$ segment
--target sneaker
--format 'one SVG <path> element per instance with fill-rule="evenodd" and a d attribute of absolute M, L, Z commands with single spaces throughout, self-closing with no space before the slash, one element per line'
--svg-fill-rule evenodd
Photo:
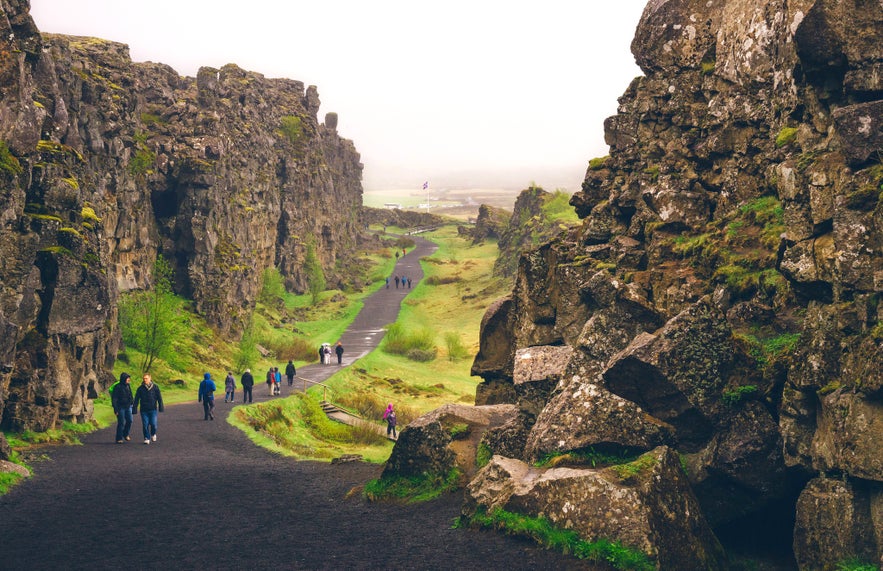
<path fill-rule="evenodd" d="M 121 440 L 117 440 L 116 442 L 117 444 L 121 444 L 125 441 Z"/>
<path fill-rule="evenodd" d="M 129 441 L 131 440 L 130 436 L 125 436 L 125 441 Z"/>
<path fill-rule="evenodd" d="M 145 445 L 149 445 L 150 444 L 150 440 L 149 439 L 145 439 L 144 442 Z"/>
<path fill-rule="evenodd" d="M 157 435 L 155 434 L 153 435 L 152 436 L 152 441 L 155 442 L 157 441 Z"/>

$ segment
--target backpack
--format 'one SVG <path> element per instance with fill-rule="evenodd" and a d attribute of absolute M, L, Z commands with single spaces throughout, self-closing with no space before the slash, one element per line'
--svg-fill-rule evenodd
<path fill-rule="evenodd" d="M 396 423 L 396 415 L 395 411 L 390 411 L 389 415 L 387 417 L 387 422 L 391 425 L 395 425 Z"/>
<path fill-rule="evenodd" d="M 116 388 L 120 383 L 118 380 L 112 384 L 108 389 L 108 391 L 110 398 L 111 404 L 113 407 L 113 393 Z"/>

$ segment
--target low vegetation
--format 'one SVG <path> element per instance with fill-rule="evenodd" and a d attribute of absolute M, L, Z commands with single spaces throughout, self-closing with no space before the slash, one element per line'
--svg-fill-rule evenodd
<path fill-rule="evenodd" d="M 595 541 L 587 541 L 581 538 L 576 531 L 557 528 L 546 517 L 532 517 L 507 511 L 500 508 L 496 508 L 489 512 L 480 508 L 471 518 L 460 517 L 455 527 L 474 526 L 499 530 L 509 534 L 529 538 L 549 549 L 574 556 L 583 560 L 600 563 L 605 563 L 617 570 L 650 571 L 656 569 L 655 565 L 643 552 L 626 546 L 616 541 L 601 538 Z"/>
<path fill-rule="evenodd" d="M 428 501 L 436 498 L 443 494 L 457 489 L 461 475 L 458 469 L 454 468 L 445 474 L 428 474 L 412 477 L 380 478 L 369 481 L 364 487 L 363 494 L 365 498 L 372 501 L 385 500 L 396 500 L 408 503 L 416 503 Z"/>

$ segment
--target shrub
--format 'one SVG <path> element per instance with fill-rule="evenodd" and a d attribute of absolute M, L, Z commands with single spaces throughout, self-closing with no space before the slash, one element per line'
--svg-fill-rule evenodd
<path fill-rule="evenodd" d="M 288 139 L 293 144 L 297 144 L 300 140 L 303 134 L 303 128 L 301 119 L 297 116 L 283 116 L 280 121 L 280 130 Z"/>
<path fill-rule="evenodd" d="M 405 355 L 409 360 L 420 362 L 429 362 L 435 360 L 437 356 L 437 348 L 433 347 L 432 349 L 426 350 L 415 348 L 408 349 Z"/>
<path fill-rule="evenodd" d="M 262 277 L 262 288 L 258 298 L 260 302 L 269 307 L 278 308 L 282 305 L 286 291 L 283 278 L 278 269 L 273 267 L 264 270 Z"/>
<path fill-rule="evenodd" d="M 384 338 L 383 345 L 384 351 L 392 354 L 407 355 L 413 350 L 418 350 L 413 355 L 419 359 L 427 355 L 432 354 L 432 359 L 425 359 L 430 360 L 435 358 L 434 353 L 436 349 L 434 342 L 435 335 L 431 330 L 424 328 L 415 331 L 409 332 L 402 326 L 397 323 L 390 325 Z"/>
<path fill-rule="evenodd" d="M 449 360 L 454 361 L 463 359 L 469 356 L 469 352 L 463 344 L 459 333 L 455 332 L 446 332 L 444 338 L 448 353 Z"/>

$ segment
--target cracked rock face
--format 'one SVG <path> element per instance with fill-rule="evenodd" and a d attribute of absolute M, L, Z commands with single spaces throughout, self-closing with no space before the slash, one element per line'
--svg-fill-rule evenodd
<path fill-rule="evenodd" d="M 0 16 L 0 166 L 4 192 L 0 200 L 0 424 L 5 428 L 46 430 L 61 420 L 85 421 L 91 417 L 91 402 L 112 380 L 109 375 L 118 347 L 116 304 L 120 292 L 151 287 L 153 261 L 159 252 L 174 266 L 176 291 L 193 299 L 195 307 L 221 335 L 238 336 L 260 290 L 263 268 L 278 267 L 291 291 L 305 291 L 307 282 L 302 263 L 312 247 L 330 284 L 342 285 L 352 278 L 338 272 L 360 239 L 361 163 L 353 143 L 338 136 L 336 114 L 326 126 L 317 120 L 319 101 L 316 88 L 289 79 L 269 79 L 231 64 L 220 69 L 202 68 L 196 78 L 182 77 L 163 64 L 131 62 L 127 45 L 97 39 L 39 33 L 30 16 L 28 2 L 10 1 Z"/>
<path fill-rule="evenodd" d="M 804 570 L 855 558 L 876 564 L 883 559 L 883 527 L 878 516 L 882 418 L 880 373 L 883 305 L 883 151 L 881 147 L 883 3 L 869 0 L 776 0 L 652 0 L 647 4 L 631 47 L 642 72 L 621 95 L 617 114 L 603 124 L 610 155 L 590 161 L 582 188 L 571 200 L 583 225 L 521 256 L 512 295 L 489 308 L 482 325 L 481 346 L 472 371 L 483 378 L 476 401 L 517 403 L 523 422 L 509 425 L 492 465 L 472 485 L 472 505 L 497 506 L 574 524 L 562 514 L 586 509 L 580 533 L 595 537 L 604 524 L 582 492 L 554 493 L 538 485 L 541 471 L 521 463 L 552 455 L 574 462 L 587 455 L 648 451 L 663 443 L 679 452 L 700 509 L 711 525 L 733 535 L 764 527 L 769 516 L 797 522 L 791 535 L 778 538 Z M 564 370 L 548 370 L 546 403 L 519 395 L 518 356 L 548 347 L 572 349 Z M 646 529 L 634 544 L 654 556 L 680 547 L 665 541 L 649 546 Z M 597 491 L 590 502 L 606 506 L 617 494 Z M 841 482 L 836 486 L 811 479 L 820 472 Z M 533 386 L 543 381 L 543 366 L 528 375 Z M 842 522 L 845 513 L 865 514 L 861 518 Z M 523 492 L 531 502 L 510 500 Z"/>

